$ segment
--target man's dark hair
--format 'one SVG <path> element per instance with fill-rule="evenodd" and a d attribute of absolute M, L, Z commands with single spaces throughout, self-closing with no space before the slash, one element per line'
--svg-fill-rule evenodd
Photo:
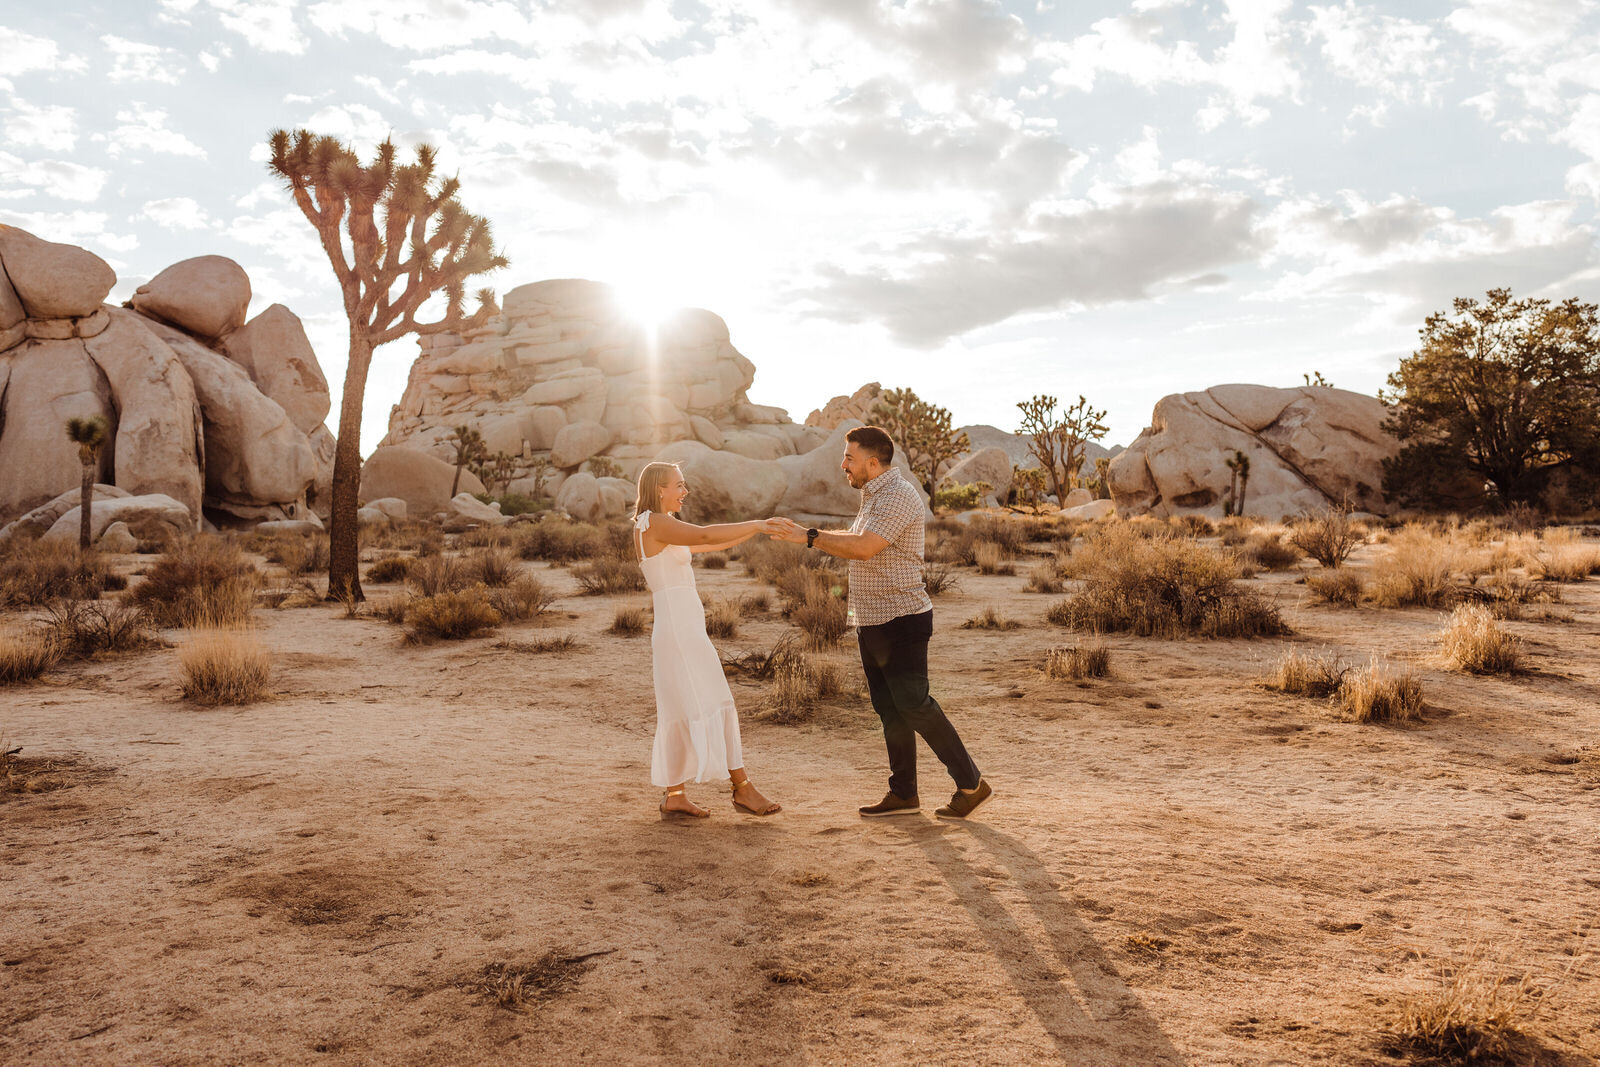
<path fill-rule="evenodd" d="M 849 430 L 846 435 L 847 442 L 856 443 L 862 452 L 878 459 L 883 466 L 888 467 L 892 462 L 894 454 L 894 445 L 892 439 L 882 428 L 875 426 L 861 426 Z"/>

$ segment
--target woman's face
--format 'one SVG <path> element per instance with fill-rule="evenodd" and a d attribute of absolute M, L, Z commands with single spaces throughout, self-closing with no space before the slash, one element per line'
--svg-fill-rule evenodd
<path fill-rule="evenodd" d="M 669 476 L 661 492 L 661 512 L 675 513 L 681 510 L 684 500 L 688 494 L 689 490 L 680 471 L 674 469 Z"/>

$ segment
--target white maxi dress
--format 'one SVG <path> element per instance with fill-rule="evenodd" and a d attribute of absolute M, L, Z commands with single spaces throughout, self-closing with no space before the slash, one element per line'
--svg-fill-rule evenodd
<path fill-rule="evenodd" d="M 696 587 L 689 547 L 669 545 L 652 557 L 641 559 L 641 567 L 653 597 L 654 620 L 652 633 L 653 677 L 657 709 L 657 725 L 652 754 L 652 783 L 665 788 L 689 781 L 702 782 L 729 778 L 729 770 L 744 765 L 736 708 L 718 656 L 706 633 L 704 609 Z M 652 513 L 647 511 L 636 518 L 636 538 L 643 558 L 643 532 L 648 529 Z"/>

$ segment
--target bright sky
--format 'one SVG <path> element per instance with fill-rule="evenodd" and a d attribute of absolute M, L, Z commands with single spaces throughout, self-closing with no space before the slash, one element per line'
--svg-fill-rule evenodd
<path fill-rule="evenodd" d="M 336 392 L 343 377 L 345 328 L 331 271 L 304 220 L 262 164 L 269 129 L 302 126 L 358 143 L 433 141 L 469 210 L 489 216 L 512 267 L 488 280 L 500 291 L 546 277 L 591 277 L 624 284 L 641 305 L 695 304 L 719 312 L 759 371 L 751 398 L 787 407 L 794 417 L 869 380 L 912 387 L 965 422 L 1015 428 L 1015 402 L 1040 391 L 1109 408 L 1110 442 L 1131 441 L 1161 395 L 1236 380 L 1288 386 L 1317 370 L 1339 386 L 1373 392 L 1410 346 L 1426 313 L 1501 284 L 1521 295 L 1600 297 L 1594 229 L 1600 180 L 1600 17 L 1595 0 L 1292 4 L 1286 0 L 1133 0 L 1126 2 L 947 0 L 167 0 L 8 4 L 0 32 L 0 220 L 96 250 L 118 270 L 117 301 L 171 261 L 212 252 L 237 258 L 254 281 L 254 311 L 281 301 L 304 317 Z M 376 444 L 416 350 L 405 340 L 380 350 L 368 388 L 363 446 Z"/>

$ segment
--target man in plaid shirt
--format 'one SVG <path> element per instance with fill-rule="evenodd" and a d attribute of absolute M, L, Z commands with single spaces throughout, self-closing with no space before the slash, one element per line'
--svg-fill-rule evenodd
<path fill-rule="evenodd" d="M 860 808 L 861 816 L 874 817 L 914 813 L 919 810 L 915 738 L 920 734 L 954 779 L 957 789 L 949 803 L 935 811 L 942 818 L 965 818 L 992 794 L 939 703 L 928 693 L 927 650 L 932 631 L 932 605 L 924 587 L 925 507 L 916 489 L 893 465 L 893 442 L 880 427 L 862 426 L 848 431 L 842 467 L 851 486 L 863 492 L 859 512 L 848 532 L 808 530 L 785 518 L 769 521 L 769 534 L 849 561 L 849 621 L 857 630 L 862 660 L 874 708 L 882 719 L 891 772 L 888 792 L 881 802 Z"/>

